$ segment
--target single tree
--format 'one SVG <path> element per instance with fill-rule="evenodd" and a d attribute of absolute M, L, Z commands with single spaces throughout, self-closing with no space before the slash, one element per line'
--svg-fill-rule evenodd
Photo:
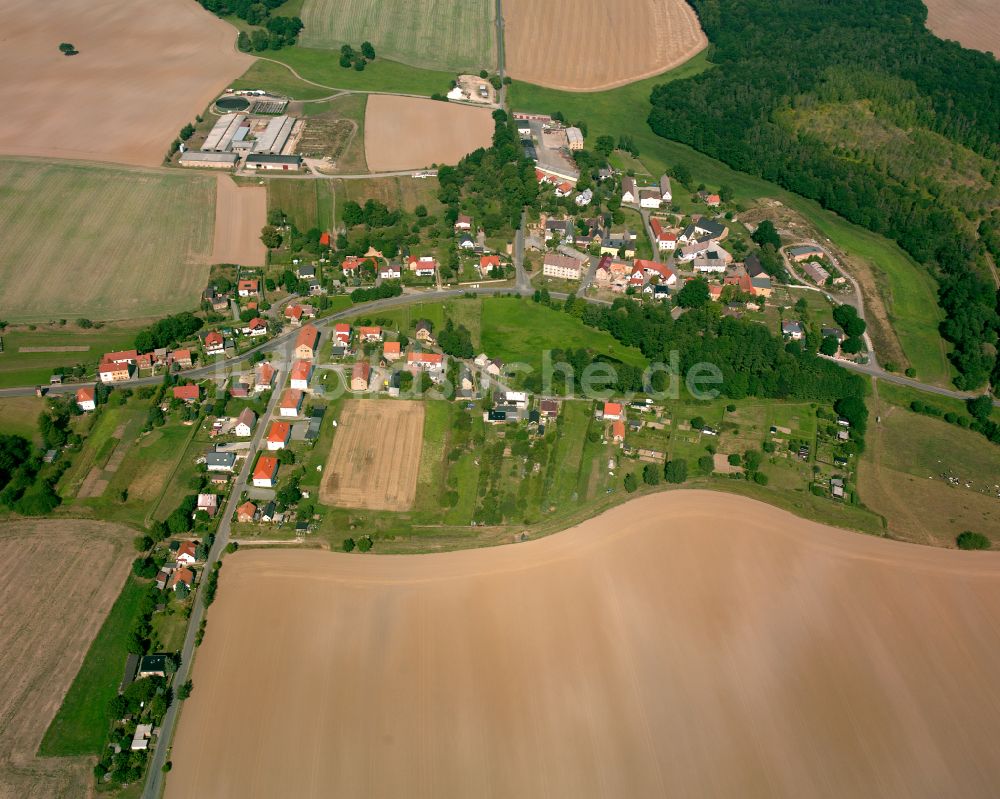
<path fill-rule="evenodd" d="M 624 487 L 627 493 L 632 493 L 638 489 L 638 481 L 633 473 L 629 472 L 624 476 Z"/>

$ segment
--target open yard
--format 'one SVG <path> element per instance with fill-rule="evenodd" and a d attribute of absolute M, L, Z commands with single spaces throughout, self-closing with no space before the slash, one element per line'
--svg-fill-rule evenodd
<path fill-rule="evenodd" d="M 8 112 L 0 116 L 0 153 L 115 162 L 150 166 L 160 164 L 176 134 L 253 62 L 234 47 L 236 30 L 189 0 L 136 0 L 127 4 L 106 0 L 83 2 L 76 0 L 13 0 L 4 4 L 4 43 L 0 51 L 0 85 Z M 70 41 L 80 53 L 66 57 L 57 49 L 60 41 Z"/>
<path fill-rule="evenodd" d="M 99 628 L 120 590 L 133 555 L 130 529 L 112 524 L 74 520 L 32 521 L 0 524 L 0 606 L 3 620 L 0 635 L 0 796 L 27 799 L 86 796 L 93 779 L 89 762 L 81 758 L 36 758 L 36 753 L 49 724 L 70 687 Z M 103 652 L 104 664 L 118 676 L 110 685 L 114 692 L 125 662 L 117 652 Z M 102 717 L 106 695 L 92 696 Z M 59 751 L 64 755 L 78 752 Z"/>
<path fill-rule="evenodd" d="M 455 164 L 465 155 L 480 147 L 489 147 L 494 128 L 494 123 L 489 109 L 478 108 L 417 98 L 385 95 L 371 95 L 368 100 L 365 118 L 365 153 L 369 169 L 374 172 L 426 167 L 436 164 Z"/>
<path fill-rule="evenodd" d="M 293 551 L 239 552 L 227 561 L 204 644 L 193 667 L 194 692 L 181 715 L 166 787 L 166 799 L 199 795 L 221 798 L 254 795 L 459 797 L 482 796 L 578 797 L 719 796 L 821 797 L 992 796 L 1000 773 L 997 757 L 1000 644 L 993 633 L 1000 608 L 1000 554 L 934 550 L 824 527 L 743 497 L 679 490 L 635 500 L 556 536 L 506 547 L 408 557 Z"/>
<path fill-rule="evenodd" d="M 344 404 L 326 466 L 320 492 L 320 501 L 334 506 L 390 510 L 408 510 L 414 502 L 424 433 L 424 405 L 415 401 L 348 400 Z"/>
<path fill-rule="evenodd" d="M 262 186 L 238 186 L 229 175 L 217 175 L 216 214 L 213 249 L 211 258 L 214 263 L 229 263 L 247 266 L 265 266 L 266 248 L 260 239 L 260 233 L 267 220 L 267 189 Z"/>
<path fill-rule="evenodd" d="M 378 55 L 423 68 L 450 70 L 496 68 L 496 51 L 493 0 L 462 0 L 461 4 L 441 0 L 305 0 L 301 15 L 305 26 L 300 43 L 307 48 L 339 49 L 345 42 L 358 49 L 363 41 L 371 41 Z"/>
<path fill-rule="evenodd" d="M 30 161 L 0 160 L 0 223 L 4 244 L 0 252 L 0 317 L 11 322 L 85 317 L 96 320 L 146 318 L 194 308 L 206 281 L 214 228 L 215 175 L 155 172 L 106 166 L 48 165 Z"/>
<path fill-rule="evenodd" d="M 542 3 L 531 0 L 505 0 L 504 9 L 507 70 L 514 79 L 570 91 L 592 91 L 614 87 L 664 72 L 688 60 L 708 45 L 693 9 L 683 0 L 624 0 L 611 4 L 597 0 L 552 0 Z"/>

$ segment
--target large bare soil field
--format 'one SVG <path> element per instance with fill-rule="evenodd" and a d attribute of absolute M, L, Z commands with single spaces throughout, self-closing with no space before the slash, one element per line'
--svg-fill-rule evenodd
<path fill-rule="evenodd" d="M 938 37 L 957 41 L 965 47 L 993 53 L 995 57 L 1000 57 L 1000 5 L 994 0 L 923 0 L 928 9 L 927 27 Z"/>
<path fill-rule="evenodd" d="M 213 263 L 229 263 L 247 266 L 265 266 L 266 248 L 260 239 L 261 230 L 267 222 L 267 188 L 263 186 L 239 186 L 227 175 L 217 175 L 215 228 L 212 258 Z"/>
<path fill-rule="evenodd" d="M 253 59 L 234 50 L 235 30 L 190 0 L 133 0 L 127 4 L 110 0 L 10 0 L 4 3 L 3 32 L 0 36 L 0 86 L 6 110 L 0 117 L 0 153 L 152 165 L 159 164 L 180 129 L 202 111 L 219 91 L 248 69 Z M 59 42 L 71 42 L 80 54 L 67 58 L 58 49 Z"/>
<path fill-rule="evenodd" d="M 490 110 L 420 98 L 385 95 L 369 95 L 365 119 L 365 153 L 369 171 L 376 172 L 428 167 L 434 164 L 455 164 L 465 155 L 480 147 L 489 147 L 495 125 Z"/>
<path fill-rule="evenodd" d="M 995 797 L 1000 771 L 995 744 L 1000 731 L 1000 554 L 925 548 L 824 527 L 746 498 L 706 491 L 675 491 L 643 497 L 551 538 L 498 548 L 416 556 L 369 556 L 300 551 L 241 552 L 227 559 L 207 636 L 194 665 L 194 695 L 185 705 L 172 755 L 166 797 L 670 797 Z"/>
<path fill-rule="evenodd" d="M 328 457 L 320 492 L 320 501 L 325 504 L 347 507 L 402 511 L 411 509 L 415 496 L 423 439 L 424 405 L 417 401 L 346 400 L 339 419 L 337 431 Z"/>
<path fill-rule="evenodd" d="M 131 531 L 124 527 L 96 522 L 64 520 L 56 521 L 22 521 L 0 524 L 0 729 L 0 798 L 87 797 L 93 782 L 89 758 L 35 758 L 39 743 L 75 676 L 92 641 L 121 588 L 132 557 Z"/>
<path fill-rule="evenodd" d="M 600 0 L 505 0 L 503 10 L 505 23 L 506 69 L 514 79 L 567 91 L 594 91 L 612 88 L 664 72 L 686 61 L 706 47 L 708 43 L 692 8 L 683 0 L 620 0 L 610 3 Z"/>
<path fill-rule="evenodd" d="M 158 170 L 12 159 L 0 161 L 0 305 L 0 317 L 14 323 L 83 318 L 98 320 L 147 318 L 194 308 L 208 278 L 208 260 L 212 244 L 216 182 L 214 175 Z"/>

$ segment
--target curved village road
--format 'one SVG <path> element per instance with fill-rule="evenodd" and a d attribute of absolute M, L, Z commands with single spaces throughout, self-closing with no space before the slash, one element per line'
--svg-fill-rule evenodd
<path fill-rule="evenodd" d="M 455 288 L 400 295 L 353 306 L 317 321 L 315 325 L 322 330 L 331 323 L 365 313 L 416 303 L 455 298 L 468 294 L 485 295 L 509 295 L 532 296 L 532 288 L 518 287 L 487 287 L 476 289 Z M 292 328 L 234 358 L 178 372 L 177 377 L 194 379 L 218 376 L 227 372 L 230 367 L 242 363 L 255 353 L 283 348 L 288 349 L 298 332 L 298 328 Z M 956 399 L 964 400 L 977 396 L 977 392 L 960 391 L 928 384 L 897 374 L 886 371 L 876 364 L 861 365 L 832 358 L 827 358 L 844 368 L 869 375 L 875 378 Z M 36 394 L 36 385 L 0 389 L 0 398 L 30 396 Z M 161 384 L 162 375 L 118 382 L 116 386 L 130 388 Z M 43 387 L 47 394 L 60 395 L 75 392 L 80 384 L 68 384 Z M 608 301 L 591 298 L 582 298 L 595 304 L 610 305 Z M 565 293 L 551 292 L 554 299 L 565 299 Z M 994 399 L 994 405 L 1000 408 L 1000 399 Z"/>
<path fill-rule="evenodd" d="M 202 583 L 209 567 L 219 560 L 229 540 L 232 519 L 247 483 L 257 450 L 269 425 L 264 422 L 271 417 L 276 409 L 281 392 L 274 390 L 265 413 L 262 417 L 252 438 L 243 465 L 232 486 L 228 499 L 225 504 L 212 548 L 207 558 Z M 169 706 L 160 728 L 159 736 L 148 767 L 146 784 L 142 796 L 146 799 L 160 799 L 164 774 L 162 768 L 167 758 L 174 728 L 181 703 L 174 700 Z M 194 600 L 181 652 L 180 664 L 174 676 L 174 685 L 179 686 L 189 678 L 195 647 L 195 639 L 205 612 L 203 589 L 199 587 Z M 285 378 L 281 367 L 276 367 L 274 376 L 277 386 Z"/>

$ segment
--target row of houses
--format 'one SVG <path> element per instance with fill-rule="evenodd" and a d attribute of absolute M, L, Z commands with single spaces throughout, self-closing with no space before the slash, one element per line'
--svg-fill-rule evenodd
<path fill-rule="evenodd" d="M 170 350 L 166 348 L 156 348 L 152 352 L 140 353 L 136 349 L 106 353 L 102 356 L 98 369 L 98 377 L 102 383 L 109 384 L 128 380 L 145 370 L 152 374 L 158 368 L 190 368 L 193 364 L 193 355 L 190 349 Z"/>
<path fill-rule="evenodd" d="M 370 266 L 376 277 L 382 280 L 398 280 L 402 278 L 404 269 L 415 277 L 432 277 L 436 275 L 438 270 L 438 264 L 435 258 L 431 256 L 411 256 L 406 258 L 403 264 L 398 264 L 371 256 L 348 256 L 341 265 L 341 269 L 344 276 L 350 278 L 357 278 L 361 276 L 363 267 Z"/>

